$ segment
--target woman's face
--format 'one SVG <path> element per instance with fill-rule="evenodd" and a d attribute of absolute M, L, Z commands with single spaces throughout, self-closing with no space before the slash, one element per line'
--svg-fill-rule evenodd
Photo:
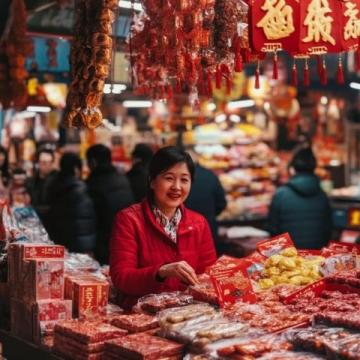
<path fill-rule="evenodd" d="M 191 176 L 186 163 L 182 162 L 175 165 L 166 171 L 158 175 L 151 183 L 151 189 L 153 190 L 155 203 L 163 212 L 169 212 L 173 211 L 185 201 L 190 191 L 191 185 Z"/>

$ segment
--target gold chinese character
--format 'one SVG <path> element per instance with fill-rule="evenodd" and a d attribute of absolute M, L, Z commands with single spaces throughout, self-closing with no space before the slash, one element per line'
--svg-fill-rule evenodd
<path fill-rule="evenodd" d="M 307 32 L 307 36 L 301 41 L 308 42 L 315 41 L 313 42 L 326 41 L 335 46 L 335 39 L 331 35 L 332 26 L 333 18 L 325 15 L 332 12 L 327 0 L 312 0 L 307 9 L 307 15 L 305 19 L 304 23 L 308 28 Z"/>
<path fill-rule="evenodd" d="M 265 0 L 265 4 L 260 8 L 268 13 L 255 25 L 258 27 L 263 28 L 266 38 L 270 40 L 274 40 L 283 38 L 288 36 L 295 31 L 293 23 L 293 10 L 290 6 L 286 4 L 285 0 Z"/>
<path fill-rule="evenodd" d="M 350 38 L 357 39 L 360 35 L 360 19 L 358 19 L 358 15 L 359 11 L 354 3 L 347 1 L 345 5 L 347 9 L 344 14 L 344 15 L 349 18 L 344 28 L 344 33 L 343 35 L 345 40 L 349 40 Z"/>
<path fill-rule="evenodd" d="M 352 226 L 359 226 L 360 224 L 360 212 L 358 211 L 354 211 L 351 213 L 351 217 L 350 224 Z"/>

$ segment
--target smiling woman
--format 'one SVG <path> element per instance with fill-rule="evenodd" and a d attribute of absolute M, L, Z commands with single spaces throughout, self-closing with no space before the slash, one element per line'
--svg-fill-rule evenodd
<path fill-rule="evenodd" d="M 206 221 L 201 215 L 186 208 L 183 204 L 189 194 L 194 174 L 194 164 L 189 154 L 175 147 L 165 147 L 158 151 L 152 159 L 149 170 L 148 196 L 144 201 L 119 212 L 115 221 L 110 251 L 110 269 L 113 282 L 123 295 L 122 306 L 128 308 L 134 304 L 138 297 L 151 293 L 181 290 L 187 286 L 198 283 L 197 274 L 204 272 L 205 268 L 215 262 L 216 258 L 212 236 Z"/>

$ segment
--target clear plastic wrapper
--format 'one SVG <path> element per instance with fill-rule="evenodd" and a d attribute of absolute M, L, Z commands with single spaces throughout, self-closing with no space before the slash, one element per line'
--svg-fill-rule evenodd
<path fill-rule="evenodd" d="M 122 315 L 114 317 L 112 321 L 111 320 L 111 325 L 127 330 L 130 333 L 136 333 L 150 330 L 154 329 L 158 327 L 158 321 L 156 317 L 150 315 L 144 314 L 131 314 L 127 315 Z"/>
<path fill-rule="evenodd" d="M 95 276 L 100 277 L 98 278 L 104 280 L 107 278 L 102 274 L 100 265 L 95 259 L 90 256 L 86 254 L 74 253 L 66 253 L 65 260 L 65 271 L 70 272 L 91 272 Z"/>
<path fill-rule="evenodd" d="M 303 352 L 282 351 L 284 352 L 275 352 L 269 353 L 257 359 L 260 360 L 325 360 L 325 357 L 322 357 L 322 356 L 304 352 Z"/>
<path fill-rule="evenodd" d="M 195 319 L 194 323 L 199 321 L 195 320 L 201 318 L 205 318 L 208 316 L 213 318 L 217 314 L 213 307 L 207 304 L 194 304 L 186 306 L 163 310 L 158 314 L 159 324 L 162 330 L 169 331 L 175 330 L 183 326 L 183 322 Z"/>
<path fill-rule="evenodd" d="M 360 359 L 360 334 L 356 333 L 357 334 L 352 334 L 343 338 L 337 341 L 330 342 L 326 342 L 325 345 L 327 358 L 333 360 L 356 360 Z"/>
<path fill-rule="evenodd" d="M 267 353 L 274 351 L 285 351 L 294 349 L 292 345 L 284 335 L 274 334 L 259 337 L 256 339 L 250 338 L 220 349 L 216 352 L 220 356 L 237 359 L 242 356 L 251 358 L 257 358 Z"/>
<path fill-rule="evenodd" d="M 154 314 L 162 310 L 175 307 L 184 306 L 193 303 L 193 298 L 191 295 L 180 292 L 174 292 L 170 293 L 153 294 L 147 295 L 139 299 L 133 310 L 137 312 L 143 311 Z"/>
<path fill-rule="evenodd" d="M 311 327 L 311 328 L 302 329 L 290 332 L 288 335 L 288 339 L 292 342 L 295 348 L 307 351 L 309 351 L 325 355 L 327 346 L 331 346 L 338 341 L 347 337 L 351 335 L 350 332 L 342 328 Z"/>

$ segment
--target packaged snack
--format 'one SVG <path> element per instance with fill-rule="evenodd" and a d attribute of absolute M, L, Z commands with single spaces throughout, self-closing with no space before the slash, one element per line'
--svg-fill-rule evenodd
<path fill-rule="evenodd" d="M 187 305 L 193 303 L 193 297 L 187 294 L 179 292 L 174 292 L 172 293 L 150 294 L 139 299 L 137 304 L 134 309 L 135 311 L 139 310 L 139 309 L 153 314 L 158 312 L 164 309 L 169 308 Z"/>
<path fill-rule="evenodd" d="M 158 321 L 156 317 L 145 314 L 131 314 L 127 315 L 122 315 L 114 317 L 112 321 L 111 320 L 111 325 L 127 330 L 130 333 L 136 333 L 150 330 L 158 327 Z"/>

